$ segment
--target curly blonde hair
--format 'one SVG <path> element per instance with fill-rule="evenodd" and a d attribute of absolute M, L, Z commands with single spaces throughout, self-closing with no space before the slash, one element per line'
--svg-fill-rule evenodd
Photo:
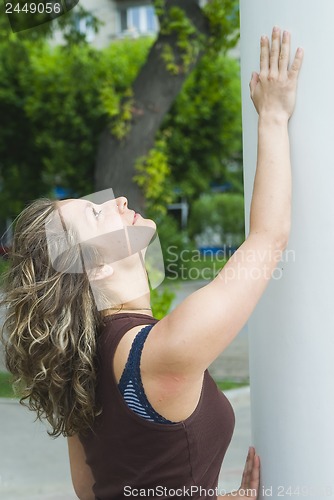
<path fill-rule="evenodd" d="M 97 373 L 97 358 L 96 353 L 97 335 L 103 319 L 96 306 L 86 273 L 67 272 L 83 257 L 76 244 L 76 236 L 73 230 L 59 231 L 51 231 L 46 238 L 46 225 L 57 209 L 57 202 L 47 199 L 39 199 L 27 207 L 16 220 L 13 242 L 10 254 L 10 268 L 5 277 L 4 294 L 1 303 L 6 307 L 6 317 L 1 334 L 1 338 L 5 348 L 5 359 L 7 368 L 13 375 L 14 387 L 21 397 L 20 402 L 36 412 L 38 419 L 46 418 L 52 429 L 51 436 L 69 436 L 80 433 L 91 427 L 95 418 L 101 411 L 96 401 L 95 393 Z M 55 267 L 51 260 L 47 245 L 53 245 L 63 262 Z"/>

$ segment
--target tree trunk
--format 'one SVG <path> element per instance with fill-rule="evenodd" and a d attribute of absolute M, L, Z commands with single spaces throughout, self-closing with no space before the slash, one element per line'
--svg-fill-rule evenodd
<path fill-rule="evenodd" d="M 144 200 L 140 189 L 133 180 L 135 173 L 135 162 L 139 157 L 146 156 L 153 145 L 156 133 L 159 128 L 164 116 L 170 108 L 181 89 L 183 83 L 189 74 L 198 62 L 202 54 L 200 52 L 185 71 L 181 71 L 176 75 L 166 69 L 166 63 L 162 57 L 163 46 L 167 43 L 172 47 L 176 64 L 182 64 L 180 50 L 177 46 L 177 34 L 165 35 L 160 32 L 158 37 L 151 50 L 133 85 L 133 98 L 134 102 L 131 128 L 125 138 L 119 140 L 113 136 L 109 129 L 105 129 L 100 138 L 95 171 L 95 185 L 97 191 L 112 187 L 116 197 L 122 195 L 128 198 L 130 207 L 138 211 L 144 212 Z M 195 0 L 166 0 L 166 10 L 175 7 L 181 8 L 200 34 L 208 37 L 210 33 L 209 22 Z"/>

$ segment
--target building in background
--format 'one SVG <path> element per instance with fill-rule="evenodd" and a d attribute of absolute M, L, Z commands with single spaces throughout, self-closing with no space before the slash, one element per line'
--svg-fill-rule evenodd
<path fill-rule="evenodd" d="M 78 20 L 78 27 L 81 32 L 85 33 L 87 41 L 95 47 L 99 49 L 109 45 L 113 40 L 127 37 L 136 38 L 140 36 L 153 36 L 158 32 L 159 28 L 158 20 L 151 1 L 147 0 L 80 0 L 79 4 L 97 18 L 103 23 L 100 28 L 97 35 L 89 25 L 89 20 Z M 54 38 L 56 44 L 62 43 L 62 36 L 61 32 L 56 32 Z"/>
<path fill-rule="evenodd" d="M 87 41 L 95 47 L 99 49 L 109 45 L 113 40 L 126 37 L 135 38 L 142 36 L 153 36 L 159 31 L 159 24 L 152 1 L 148 0 L 80 0 L 79 4 L 97 18 L 103 23 L 96 35 L 91 27 L 88 20 L 78 20 L 78 26 L 81 32 L 85 33 Z M 56 32 L 54 38 L 55 43 L 58 44 L 62 42 L 62 36 L 61 32 Z M 202 7 L 207 3 L 207 0 L 198 0 L 198 4 Z"/>

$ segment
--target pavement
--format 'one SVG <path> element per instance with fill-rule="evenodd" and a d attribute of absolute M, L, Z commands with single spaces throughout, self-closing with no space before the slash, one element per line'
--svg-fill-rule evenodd
<path fill-rule="evenodd" d="M 62 437 L 55 439 L 48 437 L 46 426 L 39 422 L 34 422 L 34 414 L 21 406 L 16 400 L 0 399 L 0 500 L 73 500 L 77 499 L 72 487 L 70 473 L 66 439 Z M 234 434 L 222 467 L 219 483 L 221 494 L 239 488 L 244 465 L 251 439 L 250 412 L 250 390 L 248 386 L 240 389 L 226 391 L 225 394 L 232 404 L 236 418 L 236 425 Z M 230 379 L 247 381 L 249 376 L 248 361 L 248 343 L 247 330 L 245 327 L 233 342 L 217 359 L 210 368 L 211 373 L 217 380 Z M 176 289 L 176 298 L 174 306 L 189 294 L 205 284 L 205 282 L 186 282 Z"/>

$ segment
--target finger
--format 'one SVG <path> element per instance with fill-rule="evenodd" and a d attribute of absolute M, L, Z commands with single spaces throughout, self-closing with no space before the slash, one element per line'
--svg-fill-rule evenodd
<path fill-rule="evenodd" d="M 241 484 L 241 488 L 247 489 L 250 480 L 254 457 L 255 453 L 255 448 L 251 447 L 250 446 L 243 472 Z"/>
<path fill-rule="evenodd" d="M 283 34 L 281 48 L 279 59 L 279 71 L 280 73 L 285 75 L 287 73 L 290 56 L 290 34 L 286 31 L 284 31 Z"/>
<path fill-rule="evenodd" d="M 246 461 L 243 472 L 242 477 L 241 485 L 240 488 L 246 488 L 247 482 L 248 467 L 248 463 L 250 455 L 250 447 L 248 453 L 246 460 Z"/>
<path fill-rule="evenodd" d="M 253 463 L 253 467 L 251 473 L 249 484 L 249 488 L 252 490 L 256 490 L 256 492 L 258 492 L 260 481 L 260 460 L 259 456 L 255 454 Z"/>
<path fill-rule="evenodd" d="M 272 33 L 272 40 L 270 54 L 269 71 L 271 76 L 273 77 L 277 76 L 278 72 L 278 64 L 280 51 L 280 47 L 281 43 L 280 40 L 281 36 L 280 34 L 280 30 L 278 27 L 274 27 Z"/>
<path fill-rule="evenodd" d="M 253 71 L 252 76 L 250 83 L 249 82 L 251 96 L 252 96 L 255 90 L 257 84 L 259 80 L 259 76 L 258 73 L 254 72 Z"/>
<path fill-rule="evenodd" d="M 304 52 L 302 48 L 298 48 L 296 52 L 295 57 L 288 73 L 289 78 L 292 80 L 297 80 L 299 75 L 299 72 L 301 68 L 303 60 Z"/>
<path fill-rule="evenodd" d="M 264 36 L 261 37 L 260 48 L 260 73 L 263 75 L 267 75 L 269 71 L 269 51 L 270 53 L 269 46 L 269 41 L 268 37 L 264 35 Z"/>

